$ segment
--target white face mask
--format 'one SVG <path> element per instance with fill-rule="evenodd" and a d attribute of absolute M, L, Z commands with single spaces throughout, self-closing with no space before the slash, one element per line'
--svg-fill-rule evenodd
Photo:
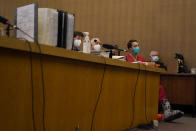
<path fill-rule="evenodd" d="M 94 45 L 94 50 L 96 51 L 100 51 L 101 47 L 98 43 L 97 45 Z"/>
<path fill-rule="evenodd" d="M 159 58 L 158 56 L 150 56 L 152 57 L 152 61 L 155 62 L 156 62 L 160 59 Z"/>
<path fill-rule="evenodd" d="M 74 46 L 76 47 L 80 47 L 81 41 L 82 40 L 74 40 Z"/>

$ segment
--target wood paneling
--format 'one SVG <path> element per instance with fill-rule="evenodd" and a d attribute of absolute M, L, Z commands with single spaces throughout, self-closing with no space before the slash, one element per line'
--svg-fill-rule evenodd
<path fill-rule="evenodd" d="M 54 8 L 62 9 L 69 12 L 76 14 L 76 30 L 85 31 L 89 31 L 91 36 L 92 37 L 96 36 L 101 38 L 104 43 L 118 44 L 122 48 L 126 48 L 126 44 L 129 39 L 138 39 L 141 43 L 141 54 L 147 58 L 149 54 L 150 50 L 159 50 L 162 59 L 168 66 L 173 63 L 169 63 L 174 58 L 174 53 L 178 52 L 183 54 L 185 58 L 185 61 L 189 68 L 192 67 L 196 67 L 196 62 L 195 60 L 196 52 L 193 50 L 196 49 L 196 44 L 193 43 L 196 41 L 196 16 L 195 12 L 196 0 L 60 0 L 56 1 L 52 0 L 22 0 L 18 1 L 14 0 L 0 0 L 0 15 L 6 16 L 8 18 L 13 22 L 14 13 L 14 9 L 16 7 L 34 2 L 39 2 L 39 7 Z"/>
<path fill-rule="evenodd" d="M 177 74 L 161 74 L 161 83 L 165 89 L 165 91 L 170 102 L 173 104 L 189 105 L 196 106 L 196 77 L 195 75 L 191 75 L 181 74 L 183 75 Z"/>
<path fill-rule="evenodd" d="M 0 63 L 0 73 L 1 71 L 0 80 L 1 78 L 0 94 L 1 98 L 0 99 L 0 105 L 1 109 L 0 110 L 1 114 L 0 127 L 1 125 L 0 130 L 5 130 L 9 131 L 17 129 L 18 131 L 20 130 L 24 130 L 33 131 L 32 106 L 32 91 L 31 84 L 30 79 L 31 81 L 30 64 L 28 54 L 24 52 L 13 52 L 10 50 L 8 51 L 0 49 L 0 59 L 4 61 Z M 12 63 L 9 63 L 11 57 L 12 59 L 13 57 Z M 13 74 L 9 74 L 10 70 Z M 24 76 L 26 77 L 21 77 Z"/>

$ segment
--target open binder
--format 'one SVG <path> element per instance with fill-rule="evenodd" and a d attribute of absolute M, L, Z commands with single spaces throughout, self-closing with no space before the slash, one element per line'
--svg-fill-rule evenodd
<path fill-rule="evenodd" d="M 31 39 L 26 36 L 19 31 L 15 31 L 15 34 L 16 38 L 30 40 L 28 41 L 37 42 L 43 44 L 65 48 L 70 50 L 72 49 L 73 39 L 75 20 L 75 15 L 61 10 L 45 8 L 38 8 L 38 3 L 34 3 L 32 4 L 16 8 L 15 13 L 15 24 L 21 29 L 25 31 L 35 39 L 33 40 Z"/>

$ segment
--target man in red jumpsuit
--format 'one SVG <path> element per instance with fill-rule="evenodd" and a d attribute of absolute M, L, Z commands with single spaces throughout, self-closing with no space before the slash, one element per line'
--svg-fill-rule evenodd
<path fill-rule="evenodd" d="M 157 54 L 153 54 L 153 56 L 151 53 L 152 60 L 151 58 L 151 62 L 146 62 L 146 61 L 142 56 L 138 55 L 140 53 L 139 42 L 136 40 L 130 40 L 127 45 L 129 52 L 130 53 L 124 56 L 126 56 L 126 60 L 129 62 L 136 62 L 134 63 L 138 62 L 146 65 L 154 66 L 156 65 L 155 61 L 156 63 L 155 58 L 158 62 L 157 58 Z M 172 122 L 171 121 L 181 117 L 184 115 L 184 112 L 182 112 L 179 110 L 172 110 L 170 104 L 168 100 L 165 92 L 163 87 L 160 84 L 159 89 L 159 104 L 162 106 L 164 115 L 164 121 L 168 122 Z"/>

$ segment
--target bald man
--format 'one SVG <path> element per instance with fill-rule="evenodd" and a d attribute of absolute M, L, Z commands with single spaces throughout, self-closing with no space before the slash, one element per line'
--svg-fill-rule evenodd
<path fill-rule="evenodd" d="M 162 66 L 160 65 L 165 65 L 163 63 L 161 64 L 159 61 L 159 55 L 158 51 L 151 51 L 150 54 L 150 62 L 146 62 L 146 61 L 143 57 L 138 55 L 140 51 L 139 44 L 140 43 L 136 40 L 130 40 L 127 45 L 128 48 L 130 53 L 126 55 L 126 60 L 129 62 L 139 62 L 149 66 L 157 66 L 161 68 Z M 164 121 L 166 122 L 170 122 L 183 116 L 184 114 L 185 113 L 178 110 L 171 110 L 171 107 L 166 95 L 166 94 L 163 87 L 160 84 L 159 89 L 159 103 L 162 107 L 164 114 Z"/>
<path fill-rule="evenodd" d="M 95 51 L 99 52 L 101 49 L 101 44 L 100 46 L 101 42 L 99 38 L 92 38 L 91 41 L 91 51 Z"/>
<path fill-rule="evenodd" d="M 163 68 L 166 70 L 167 70 L 167 67 L 163 64 L 165 63 L 160 62 L 159 53 L 158 51 L 151 51 L 150 54 L 150 58 L 149 58 L 152 63 L 151 65 L 158 67 Z"/>
<path fill-rule="evenodd" d="M 168 100 L 164 89 L 162 85 L 160 85 L 159 88 L 159 103 L 162 107 L 164 115 L 164 121 L 169 122 L 173 120 L 177 119 L 183 116 L 184 114 L 185 113 L 179 110 L 172 110 L 170 104 Z M 158 66 L 156 67 L 167 69 L 167 68 L 163 63 L 159 61 L 159 52 L 157 51 L 151 51 L 150 54 L 150 61 L 155 64 L 153 64 L 151 65 Z"/>

